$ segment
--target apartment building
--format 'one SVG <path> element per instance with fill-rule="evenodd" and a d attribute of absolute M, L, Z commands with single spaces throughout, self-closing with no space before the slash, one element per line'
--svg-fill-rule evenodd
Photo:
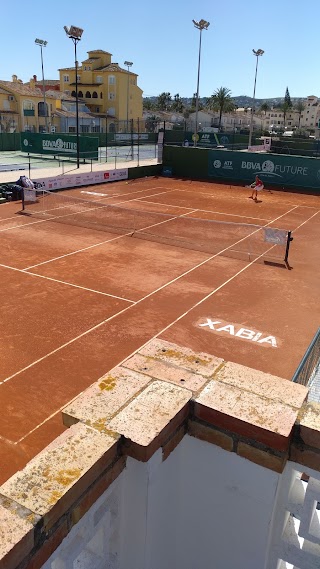
<path fill-rule="evenodd" d="M 315 96 L 308 96 L 305 104 L 305 108 L 301 116 L 301 127 L 307 129 L 314 129 L 318 126 L 320 118 L 320 99 Z"/>
<path fill-rule="evenodd" d="M 113 131 L 119 121 L 130 121 L 134 119 L 142 119 L 143 111 L 142 91 L 137 84 L 137 75 L 128 69 L 124 69 L 117 63 L 111 62 L 112 54 L 103 50 L 93 50 L 88 52 L 88 58 L 79 64 L 77 75 L 78 96 L 96 117 L 107 119 L 107 124 L 108 131 Z M 60 90 L 69 95 L 76 97 L 76 68 L 59 68 L 60 80 Z M 126 128 L 124 123 L 123 128 Z"/>
<path fill-rule="evenodd" d="M 72 133 L 76 132 L 76 99 L 68 94 L 53 90 L 43 91 L 39 88 L 34 86 L 34 79 L 25 84 L 14 74 L 11 81 L 0 81 L 0 133 L 27 132 L 65 132 Z M 100 132 L 103 128 L 103 121 L 93 115 L 83 102 L 79 100 L 79 132 Z"/>

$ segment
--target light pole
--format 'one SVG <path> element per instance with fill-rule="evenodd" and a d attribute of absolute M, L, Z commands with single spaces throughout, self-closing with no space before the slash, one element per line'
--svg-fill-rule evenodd
<path fill-rule="evenodd" d="M 128 130 L 129 112 L 129 70 L 130 68 L 133 64 L 133 62 L 125 61 L 124 63 L 127 67 L 128 72 L 127 77 L 127 132 Z"/>
<path fill-rule="evenodd" d="M 256 61 L 255 78 L 254 83 L 253 100 L 251 110 L 250 129 L 249 134 L 249 138 L 248 147 L 252 146 L 251 145 L 252 140 L 253 122 L 253 117 L 255 100 L 256 82 L 257 77 L 258 63 L 259 57 L 263 55 L 264 54 L 264 50 L 260 49 L 256 50 L 252 50 L 253 53 L 256 57 Z"/>
<path fill-rule="evenodd" d="M 196 115 L 195 120 L 194 143 L 194 147 L 198 146 L 197 145 L 197 138 L 198 122 L 198 118 L 199 96 L 199 88 L 200 70 L 201 48 L 201 47 L 202 30 L 207 30 L 210 24 L 210 23 L 202 19 L 199 22 L 192 20 L 195 27 L 200 30 L 199 52 L 198 61 L 197 87 L 196 98 Z"/>
<path fill-rule="evenodd" d="M 43 89 L 43 96 L 45 119 L 45 129 L 47 133 L 47 111 L 45 93 L 45 82 L 44 75 L 43 56 L 43 52 L 42 50 L 44 46 L 45 48 L 48 42 L 37 38 L 36 40 L 35 38 L 35 42 L 39 47 L 40 45 L 41 55 L 42 77 Z"/>
<path fill-rule="evenodd" d="M 81 39 L 83 33 L 83 29 L 73 26 L 68 27 L 64 25 L 64 29 L 69 38 L 73 41 L 74 45 L 75 57 L 75 69 L 76 79 L 75 83 L 76 87 L 76 134 L 77 168 L 81 167 L 80 166 L 80 155 L 79 134 L 79 111 L 78 106 L 79 108 L 78 101 L 78 72 L 77 49 L 77 44 Z"/>

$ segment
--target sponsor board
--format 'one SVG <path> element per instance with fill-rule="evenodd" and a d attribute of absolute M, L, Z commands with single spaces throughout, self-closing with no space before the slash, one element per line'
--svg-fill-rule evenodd
<path fill-rule="evenodd" d="M 241 181 L 245 183 L 252 182 L 257 174 L 266 185 L 271 184 L 286 186 L 310 188 L 316 188 L 319 192 L 320 170 L 318 158 L 306 157 L 288 156 L 248 152 L 224 150 L 208 150 L 208 177 L 221 178 L 221 179 Z"/>
<path fill-rule="evenodd" d="M 269 228 L 264 228 L 264 241 L 278 245 L 285 245 L 287 242 L 288 236 L 288 232 L 284 230 L 275 229 Z"/>
<path fill-rule="evenodd" d="M 23 201 L 26 203 L 36 203 L 37 200 L 36 191 L 35 189 L 31 189 L 23 188 Z"/>
<path fill-rule="evenodd" d="M 44 189 L 49 190 L 55 190 L 81 186 L 121 180 L 128 179 L 128 168 L 114 170 L 95 172 L 82 173 L 82 174 L 65 175 L 54 177 L 33 179 L 36 183 Z"/>

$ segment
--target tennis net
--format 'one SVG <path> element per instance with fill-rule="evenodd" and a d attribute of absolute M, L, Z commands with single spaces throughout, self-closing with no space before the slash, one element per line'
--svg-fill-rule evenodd
<path fill-rule="evenodd" d="M 93 230 L 118 233 L 125 237 L 132 237 L 154 241 L 174 246 L 237 258 L 250 261 L 262 255 L 264 260 L 273 259 L 287 261 L 291 232 L 281 229 L 250 224 L 221 221 L 200 218 L 185 214 L 180 215 L 155 212 L 124 207 L 91 200 L 87 200 L 59 192 L 53 192 L 45 190 L 27 190 L 23 202 L 23 213 L 44 220 L 83 227 Z"/>

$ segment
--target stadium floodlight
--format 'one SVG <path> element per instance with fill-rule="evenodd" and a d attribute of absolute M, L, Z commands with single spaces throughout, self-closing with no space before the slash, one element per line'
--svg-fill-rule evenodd
<path fill-rule="evenodd" d="M 128 131 L 129 111 L 129 70 L 130 68 L 133 64 L 133 62 L 128 61 L 124 61 L 124 65 L 128 66 L 127 67 L 128 74 L 127 75 L 127 133 Z"/>
<path fill-rule="evenodd" d="M 79 41 L 81 38 L 84 30 L 78 27 L 74 26 L 70 26 L 69 28 L 66 26 L 64 26 L 64 29 L 66 33 L 71 39 Z"/>
<path fill-rule="evenodd" d="M 78 92 L 78 72 L 77 49 L 77 44 L 81 39 L 84 30 L 78 27 L 74 26 L 69 26 L 71 27 L 64 26 L 64 29 L 69 38 L 73 41 L 74 45 L 75 59 L 75 74 L 76 80 L 75 78 L 76 96 L 76 140 L 77 150 L 76 148 L 77 156 L 77 168 L 81 167 L 80 166 L 80 156 L 79 133 L 79 115 Z"/>
<path fill-rule="evenodd" d="M 192 20 L 193 23 L 196 28 L 199 29 L 200 33 L 199 47 L 198 64 L 197 84 L 196 101 L 196 115 L 195 119 L 194 140 L 194 147 L 198 146 L 197 145 L 197 141 L 198 119 L 199 97 L 199 90 L 200 70 L 201 50 L 201 46 L 202 30 L 207 30 L 210 24 L 210 23 L 203 19 L 202 18 L 199 22 Z"/>
<path fill-rule="evenodd" d="M 46 46 L 48 42 L 44 40 L 37 38 L 36 40 L 35 38 L 35 43 L 40 47 L 41 53 L 41 60 L 42 74 L 43 92 L 43 96 L 45 119 L 45 129 L 47 133 L 47 110 L 45 92 L 45 85 L 44 72 L 43 57 L 43 53 L 42 49 Z"/>
<path fill-rule="evenodd" d="M 254 83 L 253 100 L 251 108 L 251 114 L 250 125 L 249 138 L 248 147 L 250 147 L 252 142 L 253 122 L 254 107 L 255 101 L 256 83 L 258 67 L 258 63 L 259 57 L 263 55 L 264 54 L 264 50 L 260 49 L 256 50 L 252 49 L 253 54 L 256 58 L 256 62 L 255 77 Z"/>

